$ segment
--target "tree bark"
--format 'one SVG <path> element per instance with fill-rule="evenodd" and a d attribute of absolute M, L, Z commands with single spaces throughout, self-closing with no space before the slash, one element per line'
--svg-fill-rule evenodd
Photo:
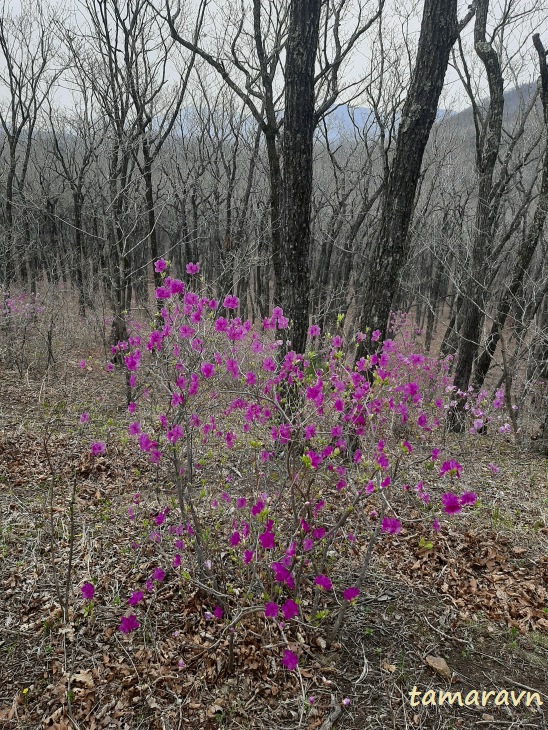
<path fill-rule="evenodd" d="M 432 127 L 435 121 L 451 49 L 457 38 L 461 28 L 468 22 L 474 11 L 472 5 L 468 16 L 459 24 L 457 17 L 457 0 L 425 0 L 417 55 L 408 95 L 405 101 L 398 130 L 394 160 L 390 172 L 380 233 L 375 252 L 372 258 L 368 286 L 363 296 L 360 319 L 360 330 L 365 331 L 367 327 L 380 330 L 382 336 L 380 342 L 386 336 L 389 316 L 394 300 L 401 270 L 406 261 L 408 250 L 408 234 L 423 157 Z M 367 353 L 368 346 L 365 339 L 359 347 L 358 358 Z"/>
<path fill-rule="evenodd" d="M 478 196 L 472 245 L 472 254 L 469 266 L 470 274 L 468 278 L 463 305 L 463 323 L 454 380 L 454 385 L 462 394 L 468 390 L 474 359 L 479 343 L 484 314 L 485 296 L 485 278 L 487 267 L 487 257 L 493 237 L 494 221 L 491 204 L 493 189 L 493 177 L 501 140 L 504 105 L 504 95 L 503 78 L 499 58 L 496 50 L 486 39 L 486 29 L 489 0 L 479 0 L 476 16 L 474 32 L 474 43 L 476 52 L 483 64 L 487 74 L 489 86 L 489 110 L 477 144 L 477 157 L 476 164 L 479 177 Z M 453 431 L 458 432 L 464 430 L 464 399 L 460 398 L 457 408 L 451 413 L 450 424 Z"/>
<path fill-rule="evenodd" d="M 511 283 L 501 299 L 484 349 L 476 364 L 474 375 L 474 389 L 479 390 L 483 384 L 488 372 L 510 310 L 522 289 L 524 276 L 531 262 L 541 236 L 548 212 L 548 142 L 544 152 L 539 198 L 533 220 L 528 232 L 521 244 Z M 548 69 L 546 57 L 546 52 L 538 34 L 534 34 L 533 41 L 539 57 L 541 93 L 544 121 L 548 134 Z"/>
<path fill-rule="evenodd" d="M 290 335 L 292 349 L 298 352 L 304 352 L 307 338 L 309 301 L 309 264 L 313 163 L 313 143 L 315 100 L 315 84 L 314 75 L 316 54 L 318 45 L 322 0 L 292 0 L 286 52 L 286 75 L 283 150 L 284 169 L 283 204 L 284 237 L 282 250 L 275 253 L 274 260 L 281 274 L 277 282 L 278 287 L 277 298 L 284 311 L 292 316 Z"/>

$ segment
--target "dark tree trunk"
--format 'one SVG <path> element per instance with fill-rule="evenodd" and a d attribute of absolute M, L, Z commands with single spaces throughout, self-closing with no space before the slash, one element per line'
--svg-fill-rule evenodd
<path fill-rule="evenodd" d="M 548 149 L 545 149 L 543 161 L 541 185 L 536 211 L 531 226 L 520 247 L 517 260 L 512 279 L 507 291 L 503 295 L 497 309 L 485 347 L 476 364 L 474 375 L 474 389 L 479 390 L 482 386 L 488 372 L 508 315 L 522 288 L 524 276 L 528 269 L 536 249 L 545 223 L 548 211 Z M 538 34 L 532 38 L 539 57 L 541 85 L 541 96 L 545 125 L 548 133 L 548 69 L 546 57 L 546 52 Z"/>
<path fill-rule="evenodd" d="M 406 261 L 408 249 L 408 232 L 412 216 L 416 191 L 420 175 L 423 156 L 438 109 L 438 104 L 443 85 L 451 49 L 457 38 L 460 28 L 457 18 L 457 0 L 425 0 L 417 57 L 408 94 L 403 109 L 397 136 L 395 155 L 390 172 L 380 234 L 369 272 L 368 283 L 363 295 L 360 319 L 360 330 L 365 331 L 367 327 L 380 330 L 384 338 L 387 331 L 389 317 L 398 285 L 401 270 Z M 358 357 L 368 352 L 365 339 L 359 349 Z"/>
<path fill-rule="evenodd" d="M 290 333 L 291 347 L 298 352 L 304 352 L 307 338 L 309 301 L 309 263 L 313 165 L 313 143 L 315 100 L 314 86 L 315 62 L 318 44 L 322 0 L 294 0 L 291 4 L 288 36 L 286 48 L 285 108 L 283 144 L 284 175 L 283 196 L 283 249 L 275 253 L 277 300 L 286 313 L 290 313 L 292 320 Z"/>
<path fill-rule="evenodd" d="M 489 253 L 495 223 L 491 204 L 493 188 L 493 177 L 501 140 L 504 103 L 503 79 L 498 53 L 486 39 L 486 29 L 489 0 L 479 0 L 476 17 L 474 32 L 475 49 L 486 70 L 489 84 L 490 105 L 480 138 L 476 143 L 477 149 L 477 157 L 476 164 L 479 177 L 478 197 L 472 246 L 472 253 L 469 269 L 470 274 L 466 284 L 465 299 L 463 305 L 462 329 L 454 380 L 454 385 L 462 392 L 466 392 L 469 386 L 473 363 L 479 343 L 484 314 L 484 306 L 486 298 L 485 281 Z M 451 414 L 451 428 L 455 431 L 463 431 L 464 399 L 460 399 L 458 408 Z"/>
<path fill-rule="evenodd" d="M 145 186 L 145 196 L 147 209 L 148 225 L 148 233 L 150 252 L 153 263 L 159 258 L 156 223 L 156 216 L 154 194 L 152 172 L 152 159 L 149 142 L 146 132 L 143 130 L 142 134 L 143 168 L 143 175 Z M 156 271 L 153 265 L 153 276 L 155 288 L 161 287 L 162 279 L 161 273 Z M 161 300 L 158 300 L 158 307 L 161 308 Z"/>

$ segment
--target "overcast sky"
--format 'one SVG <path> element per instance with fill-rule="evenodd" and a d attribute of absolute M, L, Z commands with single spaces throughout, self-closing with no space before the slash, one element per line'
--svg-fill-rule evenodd
<path fill-rule="evenodd" d="M 522 0 L 492 0 L 491 5 L 492 20 L 500 14 L 502 4 L 511 2 L 522 14 L 525 7 L 532 9 L 530 17 L 520 17 L 507 29 L 504 46 L 506 54 L 512 56 L 512 63 L 506 75 L 507 89 L 513 88 L 515 84 L 533 81 L 538 77 L 536 58 L 531 39 L 531 33 L 545 29 L 548 37 L 548 3 L 526 2 Z M 412 51 L 418 41 L 423 3 L 410 0 L 387 0 L 383 21 L 384 33 L 391 38 L 395 48 L 398 44 L 402 47 L 401 54 L 405 53 L 404 38 Z M 375 33 L 373 29 L 364 39 L 360 47 L 356 49 L 346 69 L 346 79 L 364 78 L 370 69 L 371 60 L 377 52 Z M 469 105 L 456 71 L 450 67 L 446 79 L 446 86 L 439 106 L 458 111 Z M 473 21 L 471 21 L 462 36 L 471 68 L 485 94 L 487 90 L 483 69 L 472 50 L 473 32 Z M 50 4 L 81 24 L 83 6 L 76 0 L 61 1 Z M 21 9 L 21 0 L 12 0 L 4 6 L 9 8 L 16 15 Z M 60 89 L 57 94 L 58 101 L 65 105 L 70 104 L 70 95 Z M 465 16 L 469 0 L 459 0 L 459 17 Z M 374 8 L 373 2 L 366 3 L 366 17 L 371 12 L 368 7 Z M 355 104 L 367 105 L 366 99 L 358 99 Z M 164 0 L 157 0 L 160 9 Z M 229 4 L 224 0 L 223 11 Z M 191 0 L 190 7 L 196 1 Z"/>

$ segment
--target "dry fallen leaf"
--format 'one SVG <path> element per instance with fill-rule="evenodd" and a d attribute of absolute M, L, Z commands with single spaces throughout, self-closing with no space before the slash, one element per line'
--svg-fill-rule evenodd
<path fill-rule="evenodd" d="M 435 671 L 441 676 L 448 681 L 451 681 L 452 673 L 446 661 L 441 657 L 437 657 L 429 655 L 425 657 L 425 663 Z"/>
<path fill-rule="evenodd" d="M 384 659 L 381 666 L 383 670 L 388 671 L 386 672 L 394 673 L 396 670 L 396 665 L 392 664 L 386 659 Z"/>
<path fill-rule="evenodd" d="M 89 688 L 94 688 L 94 679 L 90 671 L 80 671 L 73 675 L 72 680 L 74 682 L 82 684 Z"/>

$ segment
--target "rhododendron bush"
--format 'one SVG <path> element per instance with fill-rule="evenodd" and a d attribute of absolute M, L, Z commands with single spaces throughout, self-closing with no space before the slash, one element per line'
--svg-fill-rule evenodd
<path fill-rule="evenodd" d="M 261 611 L 289 645 L 280 658 L 289 671 L 297 666 L 298 654 L 287 638 L 297 621 L 312 625 L 328 620 L 334 637 L 348 612 L 367 588 L 367 577 L 375 541 L 392 539 L 410 523 L 423 519 L 425 533 L 440 530 L 440 517 L 472 509 L 477 501 L 476 485 L 468 483 L 459 461 L 444 446 L 445 417 L 455 398 L 448 374 L 449 362 L 413 352 L 412 331 L 403 325 L 394 338 L 378 343 L 372 356 L 353 362 L 357 342 L 366 336 L 378 341 L 378 333 L 362 333 L 352 342 L 344 342 L 341 333 L 321 333 L 317 324 L 310 327 L 310 351 L 303 355 L 291 351 L 289 322 L 279 307 L 259 327 L 239 320 L 237 296 L 228 296 L 221 302 L 187 289 L 182 281 L 170 277 L 168 265 L 163 261 L 156 263 L 165 280 L 155 292 L 161 308 L 153 328 L 112 348 L 127 370 L 131 391 L 129 435 L 174 489 L 175 499 L 165 504 L 151 519 L 137 494 L 127 513 L 134 528 L 133 547 L 154 544 L 157 566 L 143 585 L 135 586 L 119 628 L 125 634 L 138 628 L 145 619 L 147 602 L 160 584 L 175 574 L 190 589 L 198 585 L 212 599 L 207 618 L 231 625 L 243 611 Z M 471 432 L 505 430 L 502 391 L 491 403 L 484 392 L 468 398 Z M 101 454 L 105 444 L 95 441 L 90 450 Z M 189 264 L 188 276 L 198 275 L 199 264 Z"/>

